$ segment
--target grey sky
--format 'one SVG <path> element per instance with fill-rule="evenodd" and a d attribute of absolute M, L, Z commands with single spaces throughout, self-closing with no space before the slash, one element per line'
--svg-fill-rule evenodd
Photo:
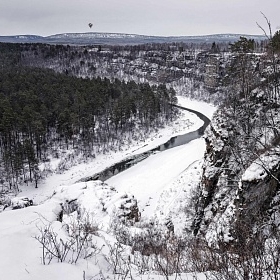
<path fill-rule="evenodd" d="M 261 10 L 271 22 L 274 33 L 280 25 L 280 0 L 136 0 L 31 0 L 0 0 L 0 35 L 17 35 L 22 34 L 49 35 L 61 33 L 80 32 L 114 32 L 153 35 L 162 35 L 166 36 L 179 35 L 201 35 L 223 33 L 263 34 L 256 24 L 257 22 L 266 28 L 267 26 L 263 17 L 260 12 Z M 94 23 L 92 28 L 87 27 L 89 22 Z"/>

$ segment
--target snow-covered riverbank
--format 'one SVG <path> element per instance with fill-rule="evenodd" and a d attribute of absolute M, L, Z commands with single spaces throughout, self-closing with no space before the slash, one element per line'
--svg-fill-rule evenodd
<path fill-rule="evenodd" d="M 36 203 L 40 203 L 52 195 L 52 194 L 58 186 L 65 185 L 70 185 L 84 178 L 88 177 L 129 156 L 147 151 L 164 143 L 173 136 L 183 134 L 197 129 L 204 123 L 194 114 L 183 110 L 180 118 L 168 126 L 167 126 L 143 141 L 130 144 L 124 145 L 122 151 L 118 151 L 114 153 L 105 154 L 100 154 L 94 159 L 87 162 L 82 162 L 66 170 L 61 174 L 52 174 L 38 184 L 38 189 L 35 189 L 31 186 L 22 186 L 20 196 L 27 196 Z M 199 111 L 211 119 L 215 108 L 213 105 L 206 103 L 188 99 L 189 98 L 178 96 L 178 104 L 184 107 Z M 56 159 L 53 168 L 58 164 Z"/>

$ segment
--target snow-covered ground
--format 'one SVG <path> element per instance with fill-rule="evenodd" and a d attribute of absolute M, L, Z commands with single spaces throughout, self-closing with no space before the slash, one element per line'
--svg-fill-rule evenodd
<path fill-rule="evenodd" d="M 125 204 L 132 204 L 133 198 L 137 200 L 143 219 L 153 217 L 161 221 L 167 218 L 171 219 L 175 227 L 175 231 L 181 231 L 186 224 L 184 209 L 185 200 L 191 189 L 199 180 L 203 154 L 205 147 L 203 139 L 197 139 L 185 145 L 155 154 L 131 168 L 108 180 L 105 184 L 99 181 L 95 182 L 76 182 L 97 172 L 133 154 L 141 153 L 166 142 L 170 137 L 195 130 L 201 126 L 202 122 L 194 114 L 184 111 L 180 119 L 157 134 L 142 142 L 129 147 L 124 147 L 123 151 L 108 155 L 100 155 L 90 162 L 80 164 L 69 169 L 62 174 L 53 174 L 39 184 L 37 189 L 25 187 L 19 195 L 33 200 L 36 205 L 13 211 L 6 210 L 0 214 L 0 279 L 19 280 L 55 279 L 64 280 L 103 279 L 107 277 L 113 279 L 108 258 L 108 243 L 113 242 L 114 237 L 110 235 L 110 227 L 114 215 L 118 215 Z M 63 217 L 63 221 L 68 221 L 75 218 L 75 215 L 83 215 L 79 212 L 87 213 L 92 218 L 91 222 L 98 227 L 98 232 L 91 241 L 97 249 L 95 257 L 87 259 L 80 258 L 76 264 L 70 264 L 73 254 L 66 257 L 63 263 L 52 262 L 48 265 L 43 265 L 42 251 L 41 244 L 33 237 L 39 236 L 49 224 L 59 239 L 65 243 L 68 239 L 69 228 L 63 227 L 63 223 L 57 221 L 63 205 L 68 205 L 69 201 L 75 202 L 70 210 Z M 208 104 L 194 101 L 179 96 L 179 104 L 186 107 L 199 111 L 211 118 L 216 108 Z M 164 279 L 164 276 L 150 275 L 137 276 L 141 279 L 148 278 Z M 184 275 L 184 279 L 194 279 L 192 275 Z M 197 275 L 199 279 L 205 279 L 203 275 Z M 74 207 L 79 206 L 79 211 Z"/>

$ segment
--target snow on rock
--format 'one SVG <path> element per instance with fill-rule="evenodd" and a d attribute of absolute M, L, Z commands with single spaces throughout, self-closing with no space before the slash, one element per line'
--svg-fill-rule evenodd
<path fill-rule="evenodd" d="M 211 244 L 216 244 L 220 241 L 229 242 L 233 240 L 233 238 L 230 232 L 230 229 L 228 225 L 231 223 L 234 217 L 235 213 L 235 205 L 231 201 L 225 208 L 225 209 L 224 213 L 220 216 L 213 216 L 213 212 L 209 211 L 207 211 L 206 215 L 210 215 L 211 216 L 206 218 L 209 220 L 212 220 L 210 224 L 207 232 L 205 237 L 208 243 Z"/>
<path fill-rule="evenodd" d="M 263 154 L 252 163 L 246 170 L 242 176 L 242 181 L 247 181 L 247 182 L 263 180 L 263 179 L 270 174 L 268 173 L 272 171 L 275 167 L 279 166 L 280 162 L 280 148 L 276 148 L 266 152 Z"/>
<path fill-rule="evenodd" d="M 137 201 L 133 196 L 125 193 L 116 191 L 116 189 L 101 181 L 91 181 L 87 182 L 82 182 L 67 186 L 58 187 L 53 199 L 58 199 L 63 205 L 64 213 L 70 214 L 76 211 L 80 215 L 87 214 L 91 216 L 93 222 L 101 228 L 105 230 L 109 228 L 110 221 L 110 217 L 114 216 L 118 217 L 120 221 L 133 223 L 139 220 L 140 214 L 138 210 Z"/>
<path fill-rule="evenodd" d="M 18 209 L 26 207 L 31 206 L 33 205 L 33 201 L 27 197 L 25 196 L 21 197 L 16 197 L 11 199 L 11 205 L 12 209 Z"/>

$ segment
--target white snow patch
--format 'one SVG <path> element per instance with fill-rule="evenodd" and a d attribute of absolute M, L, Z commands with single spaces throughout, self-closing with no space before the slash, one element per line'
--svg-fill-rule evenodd
<path fill-rule="evenodd" d="M 247 168 L 242 177 L 242 181 L 248 181 L 248 182 L 252 181 L 256 181 L 264 179 L 272 169 L 280 163 L 280 149 L 278 148 L 279 149 L 274 149 L 263 154 L 257 159 Z"/>

